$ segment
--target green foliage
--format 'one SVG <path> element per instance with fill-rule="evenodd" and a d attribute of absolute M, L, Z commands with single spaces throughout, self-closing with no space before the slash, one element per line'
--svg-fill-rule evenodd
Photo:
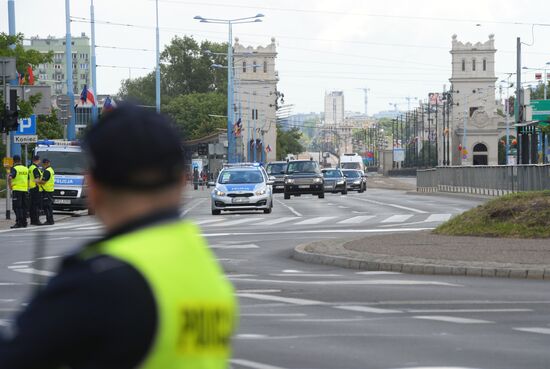
<path fill-rule="evenodd" d="M 24 36 L 20 33 L 14 36 L 11 36 L 5 33 L 0 33 L 0 56 L 7 57 L 15 57 L 16 59 L 17 70 L 21 73 L 26 71 L 29 64 L 34 67 L 42 63 L 48 63 L 52 61 L 53 55 L 53 51 L 46 53 L 42 53 L 36 50 L 25 50 L 23 46 L 23 40 Z M 15 45 L 14 49 L 10 49 L 10 45 Z"/>
<path fill-rule="evenodd" d="M 226 95 L 227 77 L 227 69 L 212 69 L 212 64 L 226 65 L 225 56 L 214 54 L 227 52 L 227 44 L 204 41 L 200 43 L 188 36 L 181 37 L 175 36 L 161 54 L 161 104 L 169 104 L 172 99 L 182 94 L 203 93 L 215 92 Z M 155 105 L 155 71 L 143 77 L 124 80 L 118 94 L 122 98 L 126 100 L 134 100 L 146 105 Z M 211 54 L 206 54 L 207 49 Z"/>
<path fill-rule="evenodd" d="M 226 111 L 226 105 L 227 103 L 226 96 L 218 93 L 211 92 L 209 93 L 194 93 L 175 97 L 167 104 L 163 108 L 163 112 L 171 116 L 181 131 L 185 139 L 193 139 L 215 133 L 217 128 L 226 128 L 226 119 L 217 117 L 212 117 L 208 115 L 224 115 Z"/>
<path fill-rule="evenodd" d="M 277 155 L 279 160 L 283 160 L 288 154 L 298 154 L 304 151 L 304 147 L 301 142 L 302 132 L 297 128 L 293 128 L 287 131 L 283 130 L 277 125 L 277 149 L 276 147 Z"/>
<path fill-rule="evenodd" d="M 544 83 L 540 83 L 536 85 L 538 86 L 533 87 L 529 88 L 531 89 L 531 100 L 540 100 L 544 99 Z M 547 91 L 550 91 L 550 88 L 547 87 Z M 549 87 L 550 85 L 550 80 L 549 82 Z"/>
<path fill-rule="evenodd" d="M 56 111 L 52 109 L 52 113 L 49 115 L 37 115 L 37 132 L 39 139 L 62 139 L 64 136 L 64 128 L 58 119 Z"/>
<path fill-rule="evenodd" d="M 550 190 L 540 192 L 524 192 L 504 196 L 490 201 L 453 218 L 449 221 L 439 226 L 433 233 L 457 236 L 478 236 L 520 238 L 550 238 Z"/>

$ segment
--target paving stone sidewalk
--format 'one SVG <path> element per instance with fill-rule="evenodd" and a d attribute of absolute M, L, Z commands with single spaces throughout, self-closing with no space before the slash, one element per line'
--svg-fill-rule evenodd
<path fill-rule="evenodd" d="M 438 274 L 486 277 L 499 277 L 541 279 L 550 279 L 550 239 L 515 239 L 439 236 L 427 232 L 401 233 L 363 237 L 357 239 L 327 240 L 301 245 L 295 248 L 293 258 L 306 262 L 331 265 L 355 269 L 393 271 L 418 274 Z"/>

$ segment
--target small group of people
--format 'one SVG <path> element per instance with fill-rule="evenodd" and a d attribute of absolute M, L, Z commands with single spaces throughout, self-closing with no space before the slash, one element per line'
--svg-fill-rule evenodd
<path fill-rule="evenodd" d="M 20 156 L 14 155 L 13 159 L 14 163 L 10 171 L 8 178 L 8 183 L 12 193 L 12 205 L 16 218 L 16 223 L 10 228 L 23 228 L 27 227 L 27 214 L 30 218 L 30 224 L 38 226 L 43 225 L 50 225 L 54 224 L 53 213 L 53 198 L 55 175 L 49 159 L 45 158 L 40 161 L 40 157 L 36 155 L 32 157 L 32 164 L 28 167 L 22 164 Z M 40 211 L 42 210 L 46 217 L 46 223 L 40 222 Z"/>

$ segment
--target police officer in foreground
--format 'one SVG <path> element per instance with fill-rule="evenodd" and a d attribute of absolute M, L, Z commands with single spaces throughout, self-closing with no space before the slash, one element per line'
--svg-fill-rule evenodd
<path fill-rule="evenodd" d="M 26 200 L 28 193 L 28 168 L 21 164 L 21 159 L 19 155 L 14 155 L 13 160 L 14 164 L 10 171 L 10 174 L 8 178 L 8 182 L 9 186 L 12 191 L 12 207 L 16 216 L 16 223 L 10 228 L 22 228 L 27 227 L 27 204 Z"/>
<path fill-rule="evenodd" d="M 30 221 L 30 225 L 42 225 L 39 218 L 39 211 L 41 206 L 42 198 L 42 188 L 36 183 L 41 180 L 42 175 L 42 171 L 40 169 L 40 157 L 36 155 L 32 157 L 32 164 L 28 167 L 29 189 L 30 207 L 29 205 Z"/>
<path fill-rule="evenodd" d="M 44 212 L 46 216 L 46 220 L 45 225 L 51 225 L 55 224 L 53 216 L 53 198 L 55 178 L 55 173 L 52 167 L 49 159 L 45 158 L 42 160 L 43 170 L 41 179 L 37 182 L 40 186 L 42 190 L 42 204 Z"/>
<path fill-rule="evenodd" d="M 227 368 L 230 355 L 230 340 L 236 325 L 236 301 L 231 284 L 226 279 L 197 227 L 181 219 L 179 206 L 184 186 L 184 164 L 181 143 L 176 132 L 165 118 L 151 111 L 129 106 L 121 106 L 104 116 L 87 134 L 84 147 L 89 157 L 88 197 L 92 208 L 105 226 L 107 234 L 102 238 L 83 247 L 79 252 L 64 259 L 57 274 L 34 298 L 19 317 L 12 337 L 0 341 L 0 368 L 31 368 L 142 369 Z M 147 150 L 140 160 L 135 160 L 135 153 Z"/>

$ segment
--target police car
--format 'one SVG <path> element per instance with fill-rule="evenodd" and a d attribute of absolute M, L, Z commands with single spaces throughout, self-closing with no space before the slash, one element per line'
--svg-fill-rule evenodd
<path fill-rule="evenodd" d="M 271 213 L 273 205 L 272 187 L 274 179 L 268 176 L 264 168 L 258 164 L 248 163 L 239 163 L 241 164 L 226 165 L 221 171 L 215 183 L 210 184 L 215 187 L 211 194 L 211 203 L 212 215 L 219 215 L 222 211 L 262 210 L 265 213 Z"/>
<path fill-rule="evenodd" d="M 41 159 L 46 158 L 50 160 L 55 173 L 55 177 L 53 199 L 53 210 L 83 210 L 88 208 L 86 198 L 87 194 L 87 190 L 84 177 L 84 172 L 86 168 L 85 156 L 78 142 L 73 141 L 55 140 L 42 140 L 37 142 L 35 150 L 35 155 L 39 155 Z"/>

